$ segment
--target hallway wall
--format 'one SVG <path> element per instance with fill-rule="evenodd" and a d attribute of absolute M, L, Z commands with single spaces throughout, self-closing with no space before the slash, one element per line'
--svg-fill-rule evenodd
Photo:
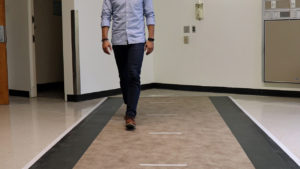
<path fill-rule="evenodd" d="M 204 20 L 198 21 L 195 18 L 194 6 L 195 0 L 154 0 L 154 4 L 157 22 L 156 29 L 156 51 L 154 59 L 155 82 L 164 83 L 207 86 L 217 86 L 247 88 L 287 90 L 300 90 L 300 85 L 290 84 L 272 84 L 263 82 L 263 48 L 262 7 L 262 2 L 250 0 L 228 0 L 224 1 L 218 0 L 205 0 L 204 5 Z M 197 29 L 195 34 L 185 34 L 190 36 L 190 44 L 186 45 L 183 44 L 183 26 L 195 25 Z"/>
<path fill-rule="evenodd" d="M 59 82 L 63 82 L 63 60 L 62 37 L 62 17 L 54 14 L 53 0 L 34 0 L 35 29 L 35 34 L 36 62 L 36 73 L 37 83 L 40 84 Z"/>
<path fill-rule="evenodd" d="M 29 12 L 30 9 L 28 5 L 29 0 L 25 0 L 21 1 L 17 0 L 7 0 L 5 5 L 6 11 L 6 19 L 7 41 L 7 49 L 8 71 L 9 89 L 25 91 L 30 91 L 30 49 L 29 51 L 30 46 L 29 41 L 31 38 L 29 35 L 29 27 L 28 18 L 30 17 Z"/>
<path fill-rule="evenodd" d="M 113 55 L 107 55 L 102 51 L 101 32 L 101 13 L 103 0 L 88 0 L 90 1 L 75 0 L 75 7 L 79 12 L 79 43 L 81 79 L 81 90 L 82 94 L 102 91 L 114 89 L 119 88 L 119 83 L 117 69 Z M 141 78 L 143 84 L 152 83 L 154 78 L 153 63 L 153 55 L 145 56 L 143 66 Z M 111 39 L 111 36 L 108 37 Z"/>
<path fill-rule="evenodd" d="M 262 15 L 261 11 L 262 5 L 260 1 L 247 0 L 243 1 L 233 0 L 222 1 L 218 0 L 206 0 L 204 6 L 204 20 L 198 21 L 194 19 L 194 0 L 153 0 L 156 14 L 156 33 L 155 52 L 151 55 L 145 57 L 142 73 L 142 83 L 145 84 L 154 82 L 163 83 L 209 86 L 240 87 L 245 88 L 291 90 L 300 90 L 300 85 L 292 84 L 272 84 L 263 82 L 263 66 Z M 79 9 L 79 26 L 81 80 L 82 94 L 119 88 L 119 82 L 114 57 L 103 53 L 101 47 L 101 9 L 103 0 L 91 0 L 87 1 L 73 0 L 62 0 L 63 15 L 63 43 L 65 86 L 65 95 L 73 94 L 71 33 L 70 18 L 70 9 Z M 6 1 L 8 49 L 8 62 L 9 84 L 10 89 L 30 91 L 30 65 L 30 48 L 29 43 L 31 39 L 29 35 L 30 7 L 30 0 L 22 1 L 11 0 Z M 195 34 L 190 33 L 190 45 L 183 45 L 183 27 L 187 25 L 195 25 L 197 29 Z"/>

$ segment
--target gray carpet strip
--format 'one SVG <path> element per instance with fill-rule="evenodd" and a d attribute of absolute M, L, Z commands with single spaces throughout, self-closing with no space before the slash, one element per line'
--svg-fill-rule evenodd
<path fill-rule="evenodd" d="M 70 169 L 74 167 L 77 162 L 81 157 L 93 141 L 98 135 L 107 123 L 123 103 L 122 98 L 110 98 L 97 108 L 85 119 L 69 133 L 65 137 L 43 156 L 30 168 L 33 169 Z"/>

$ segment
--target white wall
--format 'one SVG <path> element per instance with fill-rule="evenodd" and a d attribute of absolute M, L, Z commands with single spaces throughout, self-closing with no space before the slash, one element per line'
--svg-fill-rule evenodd
<path fill-rule="evenodd" d="M 35 27 L 35 36 L 36 66 L 36 73 L 37 83 L 40 84 L 50 83 L 57 82 L 63 82 L 63 60 L 62 37 L 62 16 L 57 16 L 53 14 L 53 0 L 34 0 L 34 5 Z"/>
<path fill-rule="evenodd" d="M 19 90 L 24 91 L 30 91 L 30 59 L 29 38 L 29 29 L 28 18 L 30 17 L 29 13 L 30 13 L 28 6 L 28 0 L 23 1 L 15 0 L 10 0 L 5 2 L 6 6 L 7 42 L 7 51 L 8 67 L 9 89 Z"/>
<path fill-rule="evenodd" d="M 81 94 L 108 90 L 113 89 L 119 88 L 119 81 L 118 76 L 117 69 L 113 55 L 107 55 L 102 52 L 101 33 L 101 25 L 100 27 L 101 18 L 102 0 L 91 0 L 87 1 L 77 0 L 75 2 L 75 7 L 79 12 L 79 33 L 80 59 L 81 81 Z M 152 83 L 154 78 L 153 75 L 153 56 L 145 56 L 142 72 L 141 78 L 142 84 Z"/>
<path fill-rule="evenodd" d="M 164 83 L 211 86 L 238 87 L 264 89 L 299 90 L 300 85 L 284 84 L 271 84 L 263 83 L 262 33 L 261 1 L 245 0 L 246 1 L 232 0 L 223 1 L 217 0 L 205 0 L 205 19 L 201 21 L 194 20 L 194 0 L 154 0 L 154 6 L 156 14 L 156 38 L 154 54 L 145 57 L 142 73 L 142 84 L 155 82 Z M 83 94 L 119 88 L 119 82 L 114 57 L 106 55 L 101 50 L 101 30 L 100 26 L 102 1 L 94 0 L 84 1 L 62 0 L 63 14 L 63 43 L 65 86 L 65 95 L 73 94 L 72 65 L 71 30 L 71 18 L 70 13 L 71 9 L 79 9 L 80 37 L 81 86 Z M 30 47 L 31 39 L 30 30 L 31 26 L 30 7 L 30 0 L 23 1 L 9 0 L 6 4 L 8 62 L 9 84 L 10 89 L 30 91 L 34 87 L 33 82 L 35 77 L 29 74 L 34 70 L 30 64 L 33 52 Z M 190 34 L 190 45 L 183 45 L 183 29 L 184 25 L 197 25 L 197 34 Z"/>
<path fill-rule="evenodd" d="M 198 21 L 194 19 L 194 4 L 195 0 L 154 0 L 154 4 L 157 22 L 156 29 L 156 51 L 154 60 L 155 72 L 155 82 L 164 83 L 193 85 L 234 87 L 264 89 L 295 90 L 300 90 L 300 85 L 284 84 L 269 84 L 263 83 L 263 64 L 262 47 L 263 42 L 262 38 L 263 34 L 262 25 L 262 2 L 254 0 L 205 0 L 204 9 L 204 20 Z M 190 45 L 183 45 L 183 25 L 196 25 L 197 29 L 197 34 L 190 34 Z"/>

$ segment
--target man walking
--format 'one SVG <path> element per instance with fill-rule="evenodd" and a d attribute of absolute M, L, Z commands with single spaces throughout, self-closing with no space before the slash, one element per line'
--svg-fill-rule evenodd
<path fill-rule="evenodd" d="M 135 119 L 137 112 L 136 110 L 140 94 L 140 75 L 145 50 L 148 56 L 154 50 L 154 30 L 155 20 L 152 0 L 103 0 L 102 16 L 102 20 L 101 24 L 102 28 L 102 48 L 105 53 L 110 54 L 113 48 L 120 79 L 120 84 L 124 102 L 127 106 L 125 117 L 126 127 L 128 130 L 135 129 L 136 125 Z M 108 38 L 108 32 L 110 24 L 112 18 L 112 47 Z M 146 18 L 146 22 L 148 29 L 148 35 L 149 37 L 146 42 L 145 33 L 144 17 Z"/>

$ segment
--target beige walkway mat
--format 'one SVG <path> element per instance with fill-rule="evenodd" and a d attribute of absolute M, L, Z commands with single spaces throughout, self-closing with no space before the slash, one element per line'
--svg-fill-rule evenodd
<path fill-rule="evenodd" d="M 243 169 L 254 168 L 247 156 L 213 105 L 208 97 L 158 97 L 154 98 L 141 98 L 139 104 L 137 120 L 137 129 L 134 131 L 126 131 L 123 118 L 125 110 L 125 105 L 122 106 L 95 140 L 75 166 L 76 169 L 149 169 L 155 168 L 164 169 L 180 168 L 189 169 L 232 169 L 241 168 Z"/>

